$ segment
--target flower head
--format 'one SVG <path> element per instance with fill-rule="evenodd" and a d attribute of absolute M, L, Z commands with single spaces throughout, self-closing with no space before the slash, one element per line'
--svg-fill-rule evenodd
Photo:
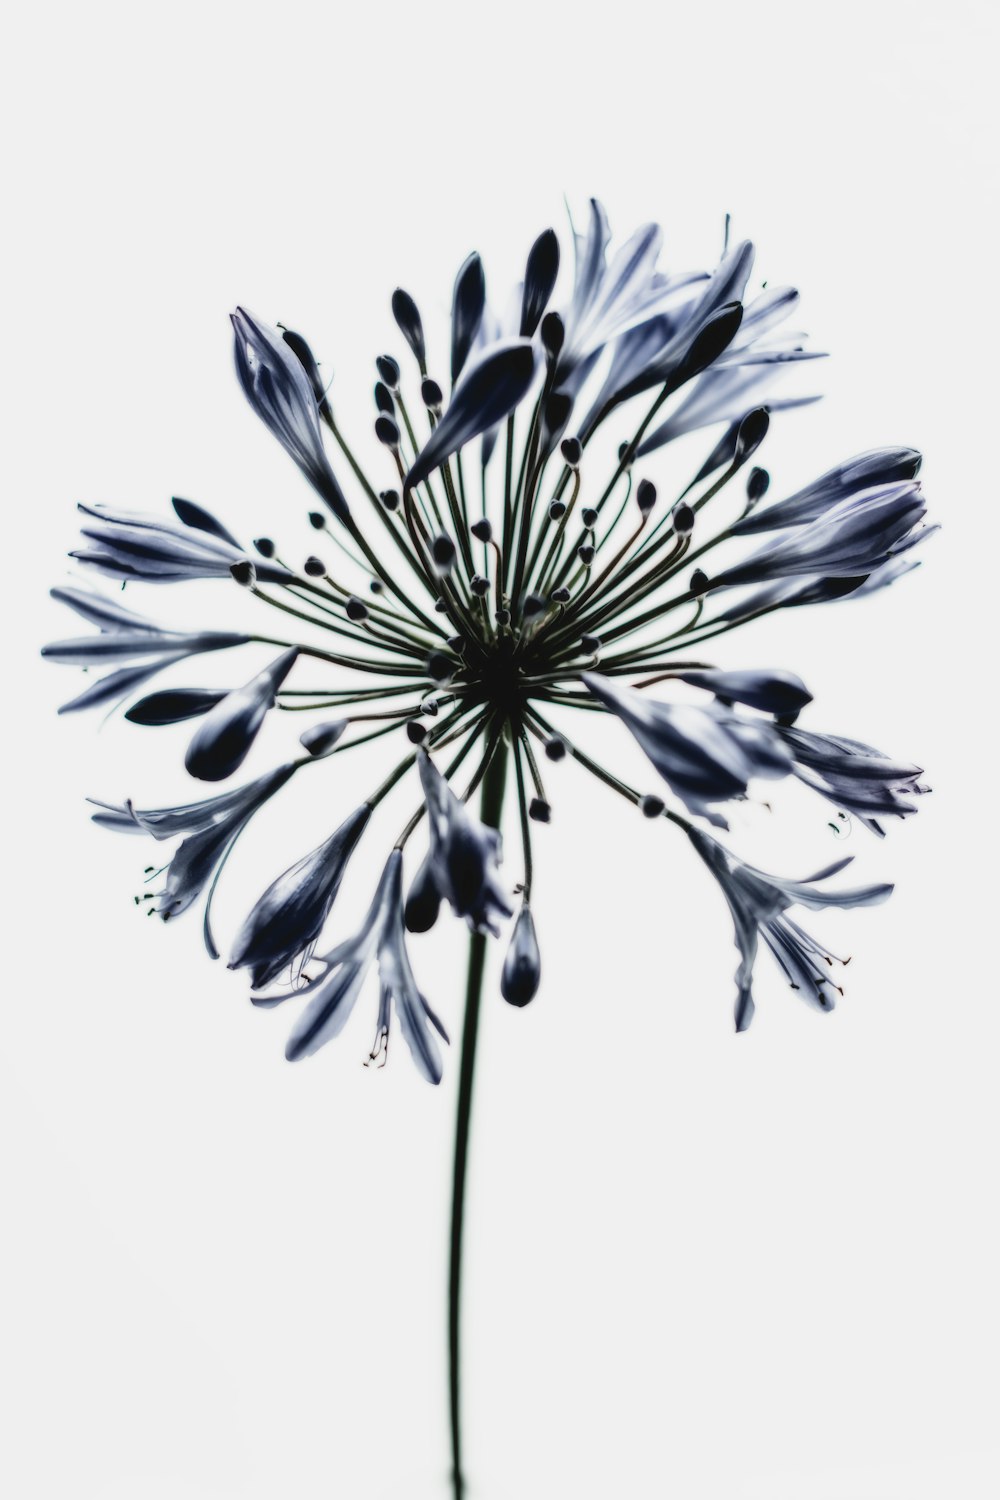
<path fill-rule="evenodd" d="M 295 754 L 236 789 L 174 808 L 98 803 L 99 825 L 179 842 L 164 870 L 164 886 L 141 901 L 166 920 L 205 900 L 206 946 L 218 957 L 208 918 L 215 886 L 243 830 L 295 773 L 325 779 L 322 807 L 336 803 L 338 755 L 395 747 L 358 808 L 335 811 L 291 867 L 270 878 L 231 942 L 230 967 L 249 970 L 256 1003 L 301 1002 L 287 1055 L 303 1057 L 339 1033 L 374 968 L 380 993 L 373 1059 L 383 1060 L 394 1017 L 424 1078 L 440 1080 L 442 1028 L 416 984 L 404 936 L 429 929 L 445 904 L 472 929 L 475 954 L 508 923 L 499 989 L 511 1006 L 525 1007 L 542 989 L 534 833 L 558 821 L 559 764 L 568 758 L 666 833 L 680 828 L 718 879 L 734 917 L 739 952 L 737 1026 L 752 1016 L 751 974 L 761 938 L 800 994 L 825 1010 L 833 1004 L 832 956 L 787 914 L 793 906 L 870 904 L 889 893 L 882 883 L 839 894 L 820 887 L 841 863 L 802 883 L 758 871 L 704 832 L 765 784 L 792 777 L 871 831 L 913 811 L 923 772 L 859 741 L 811 729 L 812 695 L 794 671 L 705 659 L 730 632 L 765 614 L 861 597 L 915 567 L 912 550 L 929 536 L 916 450 L 890 445 L 839 463 L 786 497 L 769 457 L 777 415 L 818 399 L 792 383 L 817 353 L 785 328 L 799 301 L 796 288 L 756 283 L 754 245 L 726 241 L 716 262 L 696 271 L 668 269 L 660 226 L 648 222 L 616 244 L 604 207 L 592 199 L 566 253 L 550 227 L 532 239 L 514 290 L 490 303 L 482 257 L 469 254 L 452 282 L 450 336 L 440 340 L 402 287 L 390 299 L 400 344 L 375 356 L 372 459 L 358 456 L 335 418 L 328 380 L 305 337 L 235 310 L 236 373 L 247 400 L 322 499 L 297 554 L 288 508 L 249 553 L 218 518 L 190 500 L 175 500 L 170 518 L 84 505 L 79 563 L 129 589 L 129 600 L 71 586 L 53 592 L 95 630 L 45 648 L 53 662 L 111 669 L 65 707 L 130 700 L 124 717 L 145 732 L 192 721 L 184 763 L 192 777 L 222 783 L 294 722 Z M 234 579 L 267 627 L 256 633 L 213 628 L 171 630 L 130 608 L 142 584 Z M 354 936 L 324 936 L 339 920 L 338 894 L 374 809 L 408 787 L 405 818 L 365 919 Z M 656 789 L 633 785 L 593 756 L 582 733 L 596 712 L 615 716 L 657 772 Z M 133 698 L 153 673 L 235 646 L 266 653 L 223 688 L 170 683 Z M 503 796 L 508 781 L 516 791 L 519 848 L 510 884 L 501 872 Z M 696 473 L 671 471 L 676 439 L 712 430 Z"/>

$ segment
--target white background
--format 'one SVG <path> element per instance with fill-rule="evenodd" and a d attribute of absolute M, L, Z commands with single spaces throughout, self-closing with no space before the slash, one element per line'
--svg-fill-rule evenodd
<path fill-rule="evenodd" d="M 734 845 L 757 862 L 797 875 L 851 851 L 861 878 L 898 881 L 889 906 L 814 920 L 833 946 L 854 953 L 845 1000 L 830 1018 L 806 1010 L 761 962 L 754 1029 L 731 1034 L 733 949 L 725 906 L 685 843 L 565 767 L 551 768 L 554 823 L 537 834 L 537 911 L 546 979 L 529 1011 L 486 1004 L 473 1140 L 467 1280 L 467 1443 L 473 1500 L 585 1495 L 725 1500 L 987 1500 L 1000 1492 L 997 1410 L 997 989 L 993 695 L 996 508 L 994 32 L 985 3 L 893 4 L 560 7 L 516 1 L 488 12 L 470 5 L 49 5 L 17 18 L 5 52 L 4 422 L 5 968 L 1 1062 L 0 1490 L 17 1500 L 239 1500 L 445 1496 L 444 1266 L 456 1047 L 440 1090 L 420 1082 L 399 1043 L 380 1075 L 361 1068 L 375 1022 L 370 995 L 340 1041 L 298 1068 L 282 1060 L 287 1014 L 251 1011 L 244 980 L 206 962 L 194 917 L 167 929 L 133 909 L 148 846 L 91 827 L 85 795 L 181 801 L 184 733 L 54 716 L 81 680 L 37 659 L 40 642 L 76 629 L 45 589 L 68 578 L 77 499 L 159 510 L 175 492 L 209 505 L 244 537 L 270 531 L 297 557 L 309 548 L 307 486 L 245 406 L 232 373 L 227 313 L 236 302 L 304 330 L 335 375 L 334 402 L 369 457 L 371 357 L 398 344 L 387 296 L 402 281 L 422 303 L 435 369 L 444 371 L 451 277 L 470 248 L 482 250 L 493 297 L 502 303 L 535 233 L 597 192 L 621 234 L 651 216 L 664 225 L 670 267 L 712 264 L 726 211 L 760 246 L 756 277 L 801 287 L 800 323 L 834 358 L 795 378 L 827 399 L 775 422 L 766 456 L 779 495 L 848 454 L 885 442 L 918 444 L 939 535 L 918 572 L 874 600 L 779 616 L 728 639 L 719 661 L 797 669 L 818 699 L 803 723 L 859 737 L 925 766 L 935 793 L 881 844 L 859 829 L 835 846 L 824 805 L 784 788 L 736 820 Z M 373 752 L 293 789 L 248 844 L 218 902 L 223 936 L 268 879 L 344 817 L 386 762 Z M 422 984 L 457 1032 L 465 939 L 451 920 L 413 948 Z M 365 905 L 382 854 L 410 806 L 404 794 L 366 838 L 341 897 L 343 929 Z M 196 586 L 132 600 L 160 619 L 214 622 L 246 600 Z M 648 467 L 663 485 L 690 474 L 697 443 Z M 288 722 L 270 724 L 250 766 L 263 769 L 292 737 Z M 607 752 L 648 783 L 637 750 L 608 725 Z"/>

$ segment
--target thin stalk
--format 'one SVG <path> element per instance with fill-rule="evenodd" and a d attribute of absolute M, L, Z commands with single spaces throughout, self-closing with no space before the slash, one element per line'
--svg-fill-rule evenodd
<path fill-rule="evenodd" d="M 460 1394 L 460 1299 L 463 1227 L 470 1122 L 480 1006 L 486 959 L 486 935 L 476 931 L 471 936 L 457 1104 L 451 1218 L 448 1311 L 449 1399 L 454 1500 L 464 1500 L 466 1489 L 462 1463 Z M 485 773 L 482 787 L 480 816 L 487 825 L 496 828 L 500 826 L 507 776 L 508 746 L 502 735 Z"/>

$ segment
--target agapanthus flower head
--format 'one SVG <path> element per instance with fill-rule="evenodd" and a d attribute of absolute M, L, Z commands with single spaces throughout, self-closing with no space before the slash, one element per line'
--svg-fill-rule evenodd
<path fill-rule="evenodd" d="M 340 1032 L 373 971 L 379 991 L 373 1060 L 382 1061 L 396 1023 L 423 1077 L 439 1081 L 443 1030 L 416 983 L 406 942 L 451 909 L 479 944 L 506 931 L 499 992 L 515 1008 L 535 1000 L 542 978 L 533 836 L 557 836 L 561 764 L 571 758 L 638 816 L 685 833 L 719 882 L 734 918 L 740 960 L 736 1025 L 744 1030 L 753 1014 L 752 971 L 761 938 L 799 994 L 825 1011 L 834 1003 L 833 956 L 795 922 L 789 908 L 870 904 L 889 893 L 882 883 L 840 893 L 823 885 L 844 861 L 803 882 L 766 875 L 723 846 L 703 826 L 729 827 L 731 807 L 790 777 L 817 794 L 817 827 L 827 838 L 825 802 L 879 835 L 887 818 L 909 815 L 924 788 L 920 769 L 857 740 L 811 728 L 812 694 L 796 673 L 743 658 L 716 661 L 714 643 L 761 615 L 863 597 L 915 567 L 912 550 L 930 534 L 915 449 L 891 445 L 840 461 L 789 494 L 774 437 L 796 408 L 819 398 L 793 384 L 799 366 L 821 357 L 786 322 L 800 303 L 795 287 L 757 284 L 752 243 L 727 243 L 713 266 L 669 270 L 660 226 L 648 222 L 616 244 L 604 206 L 592 199 L 567 245 L 550 226 L 527 242 L 522 274 L 509 292 L 490 298 L 482 256 L 474 252 L 432 292 L 452 298 L 450 335 L 426 326 L 414 295 L 400 287 L 390 297 L 399 345 L 377 351 L 367 457 L 340 427 L 326 364 L 303 335 L 238 309 L 232 314 L 237 375 L 249 405 L 306 477 L 249 550 L 206 508 L 176 499 L 170 518 L 85 505 L 77 561 L 128 590 L 128 598 L 70 586 L 52 591 L 93 633 L 53 643 L 44 654 L 60 664 L 110 668 L 64 708 L 127 702 L 125 717 L 140 735 L 192 720 L 184 764 L 196 779 L 226 783 L 250 757 L 266 757 L 291 719 L 299 747 L 239 786 L 181 806 L 139 810 L 130 801 L 96 804 L 99 825 L 179 843 L 142 906 L 172 920 L 205 897 L 205 945 L 218 957 L 209 919 L 214 888 L 243 830 L 295 775 L 324 779 L 324 826 L 303 835 L 296 863 L 266 877 L 230 948 L 230 968 L 249 971 L 256 1004 L 299 1003 L 287 1055 L 308 1055 Z M 257 631 L 171 629 L 130 608 L 136 588 L 197 579 L 246 592 L 263 623 Z M 376 807 L 408 792 L 398 836 L 361 927 L 345 935 L 337 896 Z M 591 754 L 585 735 L 593 713 L 611 714 L 634 737 L 656 774 L 652 785 L 634 786 Z M 358 807 L 338 805 L 337 756 L 396 745 Z M 211 651 L 235 662 L 222 688 L 166 678 Z M 508 781 L 517 801 L 517 854 L 502 865 L 501 815 Z M 671 475 L 676 442 L 706 431 L 704 460 Z M 313 496 L 305 547 L 287 534 Z M 135 692 L 162 671 L 154 692 Z"/>

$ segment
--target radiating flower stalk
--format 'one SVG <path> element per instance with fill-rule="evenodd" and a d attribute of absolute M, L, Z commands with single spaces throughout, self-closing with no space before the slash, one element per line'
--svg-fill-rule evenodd
<path fill-rule="evenodd" d="M 605 210 L 593 200 L 574 242 L 572 289 L 555 306 L 561 247 L 552 229 L 535 240 L 510 310 L 501 321 L 488 306 L 482 261 L 470 254 L 455 279 L 447 371 L 432 357 L 414 298 L 398 289 L 391 303 L 407 356 L 378 355 L 374 400 L 375 462 L 358 460 L 336 417 L 336 401 L 305 338 L 239 310 L 233 315 L 237 375 L 248 402 L 303 473 L 323 508 L 309 512 L 317 550 L 299 565 L 270 537 L 246 545 L 200 505 L 175 499 L 173 519 L 84 505 L 79 564 L 122 585 L 210 579 L 248 591 L 261 606 L 261 632 L 175 631 L 123 606 L 117 597 L 72 585 L 52 592 L 97 631 L 44 648 L 50 660 L 106 670 L 63 710 L 128 703 L 125 718 L 147 729 L 192 721 L 184 765 L 196 781 L 231 782 L 277 711 L 307 716 L 299 753 L 237 785 L 183 806 L 139 810 L 132 801 L 96 804 L 99 825 L 179 842 L 142 905 L 167 921 L 202 901 L 206 949 L 219 957 L 210 914 L 220 873 L 246 827 L 289 781 L 381 737 L 400 745 L 394 765 L 363 801 L 264 889 L 230 946 L 229 967 L 249 970 L 254 1004 L 296 1006 L 286 1056 L 304 1058 L 341 1033 L 373 968 L 379 996 L 368 1063 L 383 1065 L 396 1024 L 422 1077 L 438 1084 L 447 1033 L 415 979 L 406 937 L 430 929 L 446 904 L 472 931 L 459 1075 L 449 1286 L 449 1345 L 453 1491 L 463 1495 L 459 1373 L 462 1230 L 474 1065 L 487 945 L 509 924 L 499 992 L 515 1008 L 534 1000 L 543 974 L 534 903 L 532 828 L 550 823 L 559 762 L 568 757 L 643 816 L 673 825 L 714 875 L 732 914 L 738 951 L 736 1029 L 745 1030 L 754 1015 L 753 970 L 761 941 L 802 1000 L 829 1011 L 838 997 L 833 955 L 788 915 L 790 908 L 874 904 L 890 886 L 819 889 L 848 859 L 806 880 L 784 880 L 749 866 L 703 826 L 727 829 L 726 805 L 751 797 L 754 784 L 792 776 L 878 835 L 884 819 L 912 812 L 922 771 L 857 741 L 799 725 L 812 694 L 787 670 L 716 666 L 701 648 L 765 614 L 871 594 L 917 565 L 912 549 L 928 534 L 915 450 L 890 446 L 838 464 L 798 492 L 771 502 L 769 472 L 757 463 L 774 415 L 817 398 L 773 395 L 776 380 L 817 355 L 780 330 L 798 295 L 786 286 L 747 293 L 755 255 L 748 241 L 728 247 L 712 272 L 669 274 L 659 269 L 661 231 L 649 223 L 612 254 Z M 412 798 L 359 931 L 344 935 L 331 915 L 346 870 L 377 806 L 403 786 Z M 586 715 L 614 714 L 658 773 L 658 791 L 629 784 L 585 749 Z M 655 473 L 666 445 L 698 429 L 715 429 L 714 447 L 680 494 L 663 497 Z M 171 685 L 134 697 L 157 674 L 207 652 L 233 653 L 229 689 Z M 501 820 L 508 783 L 516 797 L 521 877 L 512 888 L 501 872 Z M 597 454 L 614 421 L 620 446 L 610 464 Z M 404 880 L 413 834 L 427 842 Z"/>

